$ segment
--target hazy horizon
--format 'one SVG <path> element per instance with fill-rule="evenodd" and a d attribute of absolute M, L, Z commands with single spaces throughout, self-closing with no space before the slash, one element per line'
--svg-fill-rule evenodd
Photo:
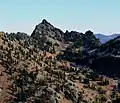
<path fill-rule="evenodd" d="M 111 0 L 100 0 L 102 1 L 90 0 L 92 1 L 84 0 L 69 1 L 69 0 L 63 1 L 65 0 L 58 1 L 54 0 L 50 1 L 46 0 L 24 0 L 19 1 L 13 0 L 9 1 L 5 0 L 1 0 L 0 7 L 0 12 L 1 16 L 0 23 L 0 31 L 9 32 L 24 32 L 28 34 L 31 34 L 36 25 L 40 23 L 43 20 L 41 19 L 45 19 L 48 21 L 53 25 L 58 28 L 59 28 L 64 31 L 67 30 L 71 31 L 73 30 L 84 33 L 85 31 L 90 30 L 94 32 L 95 34 L 98 33 L 109 35 L 112 34 L 120 33 L 119 26 L 120 22 L 119 17 L 120 19 L 120 10 L 119 12 L 120 7 L 120 5 L 119 7 L 120 1 L 118 0 L 115 1 Z"/>

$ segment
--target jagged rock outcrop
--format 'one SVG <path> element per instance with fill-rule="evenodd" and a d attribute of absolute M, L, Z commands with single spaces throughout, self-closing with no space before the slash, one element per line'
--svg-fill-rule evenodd
<path fill-rule="evenodd" d="M 85 35 L 83 39 L 84 43 L 84 44 L 87 48 L 91 49 L 91 50 L 96 48 L 100 46 L 101 44 L 99 40 L 100 39 L 97 39 L 92 31 L 89 30 L 85 32 Z"/>
<path fill-rule="evenodd" d="M 64 39 L 68 44 L 69 42 L 69 45 L 64 52 L 64 53 L 61 57 L 61 55 L 57 57 L 60 58 L 65 59 L 70 61 L 77 62 L 77 61 L 82 62 L 80 61 L 89 56 L 90 56 L 90 51 L 91 51 L 101 46 L 101 44 L 99 40 L 97 39 L 93 33 L 92 31 L 91 33 L 90 29 L 88 32 L 87 30 L 85 34 L 74 31 L 68 32 L 67 30 L 64 35 Z"/>
<path fill-rule="evenodd" d="M 64 34 L 64 40 L 70 42 L 74 42 L 78 40 L 82 39 L 82 38 L 84 35 L 85 34 L 74 31 L 69 32 L 67 29 L 66 32 Z"/>
<path fill-rule="evenodd" d="M 80 48 L 81 46 L 85 46 L 83 47 L 89 50 L 94 49 L 100 46 L 101 44 L 99 40 L 97 39 L 93 33 L 92 31 L 91 33 L 90 29 L 88 32 L 87 30 L 85 34 L 74 31 L 68 32 L 67 30 L 64 34 L 64 40 L 68 42 L 74 42 L 72 44 L 74 45 L 72 47 L 76 48 Z"/>
<path fill-rule="evenodd" d="M 57 28 L 50 24 L 47 20 L 43 19 L 41 23 L 37 25 L 36 26 L 32 34 L 31 33 L 31 37 L 33 41 L 34 42 L 36 42 L 33 44 L 37 44 L 38 47 L 43 50 L 50 52 L 55 52 L 55 48 L 53 47 L 57 44 L 58 45 L 60 45 L 60 42 L 63 42 L 63 38 L 64 34 L 63 31 Z"/>
<path fill-rule="evenodd" d="M 43 19 L 41 23 L 36 26 L 35 29 L 31 35 L 31 37 L 35 39 L 39 39 L 44 36 L 47 36 L 51 38 L 56 39 L 61 41 L 64 34 L 63 31 L 62 31 L 59 29 L 50 24 L 47 20 Z"/>

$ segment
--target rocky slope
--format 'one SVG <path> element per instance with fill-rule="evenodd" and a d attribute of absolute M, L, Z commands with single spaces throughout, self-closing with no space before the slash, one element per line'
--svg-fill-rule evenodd
<path fill-rule="evenodd" d="M 0 33 L 0 96 L 0 103 L 58 103 L 108 103 L 108 100 L 112 102 L 112 100 L 119 98 L 120 94 L 116 90 L 116 80 L 107 77 L 99 74 L 90 69 L 90 67 L 82 66 L 75 66 L 71 65 L 72 60 L 81 59 L 91 56 L 92 51 L 96 49 L 100 49 L 101 45 L 98 39 L 96 39 L 92 31 L 88 31 L 84 34 L 73 31 L 69 32 L 67 30 L 64 34 L 61 30 L 51 25 L 48 21 L 44 20 L 36 26 L 31 36 L 29 36 L 23 33 L 18 32 L 17 34 L 12 33 L 10 34 Z M 71 62 L 67 60 L 66 55 L 70 58 Z"/>
<path fill-rule="evenodd" d="M 120 76 L 119 73 L 120 75 L 120 69 L 119 71 L 120 66 L 119 61 L 120 63 L 120 37 L 118 37 L 116 38 L 111 40 L 101 46 L 101 47 L 94 51 L 93 55 L 94 59 L 92 64 L 92 68 L 96 69 L 94 68 L 96 68 L 100 71 L 103 71 L 104 73 L 108 73 L 108 74 L 116 76 L 116 75 L 119 76 Z M 108 71 L 110 72 L 107 72 Z"/>
<path fill-rule="evenodd" d="M 120 42 L 120 38 L 118 35 L 118 37 L 111 40 L 104 44 L 100 44 L 99 40 L 97 39 L 96 38 L 94 34 L 90 31 L 87 31 L 85 34 L 76 32 L 71 32 L 69 33 L 68 30 L 65 34 L 68 36 L 65 38 L 69 38 L 69 34 L 70 35 L 70 39 L 67 40 L 71 42 L 70 44 L 66 49 L 62 55 L 58 55 L 58 59 L 64 59 L 69 61 L 74 62 L 80 65 L 84 65 L 90 67 L 92 69 L 108 75 L 110 76 L 114 76 L 114 77 L 118 76 L 119 78 L 120 70 L 119 72 L 120 64 L 119 65 L 120 57 L 120 45 L 119 47 Z M 73 35 L 75 36 L 72 36 Z M 72 38 L 74 39 L 71 39 Z"/>
<path fill-rule="evenodd" d="M 89 31 L 86 31 L 85 34 L 74 31 L 69 32 L 67 31 L 65 32 L 64 37 L 65 41 L 72 42 L 73 42 L 73 46 L 72 47 L 76 48 L 80 48 L 81 46 L 85 46 L 83 47 L 89 50 L 93 49 L 101 45 L 99 40 L 97 39 L 93 33 L 93 31 L 92 33 L 89 29 Z"/>
<path fill-rule="evenodd" d="M 64 42 L 63 38 L 64 34 L 63 31 L 62 31 L 59 29 L 50 24 L 47 20 L 43 19 L 41 23 L 36 26 L 32 34 L 31 33 L 31 38 L 36 41 L 38 42 L 34 44 L 37 44 L 38 45 L 40 49 L 45 50 L 49 52 L 51 51 L 52 52 L 54 48 L 54 46 L 57 46 L 58 48 L 59 51 L 59 48 L 62 49 L 62 47 L 64 48 L 64 46 L 62 46 L 60 44 L 65 44 L 61 42 Z M 61 47 L 58 47 L 60 45 Z"/>
<path fill-rule="evenodd" d="M 43 19 L 41 23 L 36 26 L 35 29 L 31 35 L 31 37 L 35 38 L 35 39 L 39 39 L 43 36 L 47 36 L 54 39 L 62 41 L 62 38 L 64 34 L 63 31 L 62 31 L 59 29 L 50 24 L 47 20 Z M 38 38 L 36 38 L 36 37 L 37 37 Z"/>

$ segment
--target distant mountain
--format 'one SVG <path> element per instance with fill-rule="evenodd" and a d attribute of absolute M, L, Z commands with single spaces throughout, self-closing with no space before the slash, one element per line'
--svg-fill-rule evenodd
<path fill-rule="evenodd" d="M 108 35 L 109 36 L 102 34 L 97 34 L 95 35 L 97 39 L 98 38 L 103 45 L 105 43 L 112 39 L 116 38 L 116 37 L 120 36 L 120 34 L 116 34 Z"/>
<path fill-rule="evenodd" d="M 102 47 L 99 48 L 95 51 L 97 55 L 98 54 L 99 56 L 99 53 L 101 57 L 102 56 L 107 54 L 117 56 L 115 55 L 120 55 L 120 36 L 119 36 L 115 38 L 100 46 Z M 102 54 L 103 55 L 101 55 L 101 54 Z"/>

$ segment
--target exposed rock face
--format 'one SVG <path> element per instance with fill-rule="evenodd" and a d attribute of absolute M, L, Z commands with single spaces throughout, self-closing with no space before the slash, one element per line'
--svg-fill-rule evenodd
<path fill-rule="evenodd" d="M 83 46 L 89 50 L 93 49 L 99 46 L 100 46 L 100 41 L 97 39 L 96 38 L 93 33 L 94 32 L 89 31 L 88 30 L 85 34 L 74 31 L 68 32 L 70 31 L 66 31 L 65 33 L 61 30 L 57 28 L 52 25 L 47 21 L 44 18 L 41 23 L 36 26 L 35 29 L 31 35 L 31 37 L 35 40 L 33 41 L 37 41 L 37 43 L 40 47 L 41 49 L 45 49 L 45 48 L 49 51 L 48 49 L 52 47 L 53 50 L 53 44 L 60 42 L 62 42 L 62 44 L 63 44 L 67 43 L 70 47 L 71 45 L 73 49 L 73 47 L 76 48 L 81 48 L 79 47 Z M 50 44 L 52 45 L 49 45 Z"/>
<path fill-rule="evenodd" d="M 94 34 L 89 30 L 88 32 L 87 30 L 85 34 L 74 31 L 68 32 L 67 30 L 64 35 L 64 39 L 68 44 L 69 42 L 69 45 L 65 51 L 64 52 L 63 56 L 60 56 L 67 60 L 75 62 L 77 61 L 78 63 L 78 60 L 81 64 L 81 59 L 85 59 L 84 58 L 89 56 L 90 55 L 90 51 L 95 49 L 99 47 L 101 44 L 99 40 L 97 39 L 96 38 Z M 84 66 L 86 64 L 85 62 Z M 60 57 L 59 55 L 58 58 Z"/>
<path fill-rule="evenodd" d="M 84 35 L 85 34 L 74 31 L 68 32 L 70 31 L 66 31 L 64 34 L 64 37 L 65 41 L 75 42 L 77 40 L 83 39 L 82 38 Z"/>
<path fill-rule="evenodd" d="M 24 102 L 31 103 L 79 103 L 83 102 L 88 103 L 93 102 L 91 101 L 99 97 L 96 96 L 102 96 L 98 91 L 99 87 L 96 83 L 99 79 L 102 83 L 103 79 L 98 77 L 100 76 L 90 69 L 86 68 L 87 62 L 90 57 L 91 68 L 96 69 L 96 68 L 104 71 L 105 69 L 110 72 L 114 73 L 115 71 L 119 71 L 120 65 L 119 66 L 120 58 L 116 59 L 115 54 L 119 54 L 119 46 L 118 44 L 120 39 L 117 38 L 110 42 L 100 47 L 99 46 L 101 45 L 98 39 L 97 40 L 92 31 L 87 31 L 85 34 L 74 31 L 68 32 L 67 30 L 64 34 L 60 29 L 56 28 L 44 19 L 39 25 L 38 24 L 30 37 L 26 34 L 18 32 L 17 34 L 13 33 L 4 35 L 4 33 L 0 33 L 0 65 L 5 68 L 0 68 L 0 95 L 4 94 L 2 98 L 9 96 L 9 98 L 5 98 L 5 102 L 1 102 L 1 98 L 0 103 L 26 103 Z M 56 58 L 57 52 L 49 52 L 56 49 L 56 45 L 60 45 L 61 47 L 65 45 L 67 48 L 64 52 L 63 48 L 59 53 L 64 54 L 63 56 L 68 58 L 58 60 L 57 56 Z M 78 65 L 72 62 L 77 62 L 81 63 L 84 59 L 84 65 L 86 66 Z M 106 93 L 104 97 L 109 96 L 105 99 L 109 99 L 111 94 Z M 106 91 L 106 87 L 104 88 L 99 88 Z M 100 56 L 104 56 L 101 60 Z M 3 90 L 9 90 L 9 92 L 5 91 Z M 104 103 L 101 98 L 100 100 L 103 103 Z M 105 55 L 99 55 L 104 53 Z M 113 68 L 110 71 L 109 68 Z M 108 92 L 112 92 L 109 89 Z M 105 56 L 108 54 L 110 56 Z M 10 85 L 6 85 L 6 83 L 9 84 Z M 1 84 L 3 85 L 1 89 Z M 7 94 L 3 93 L 5 92 L 8 93 Z M 63 101 L 67 100 L 68 102 Z M 111 100 L 114 98 L 110 98 Z M 92 59 L 91 54 L 93 57 Z M 4 83 L 5 81 L 5 87 Z"/>
<path fill-rule="evenodd" d="M 47 21 L 44 19 L 43 20 L 43 21 L 35 27 L 35 29 L 31 35 L 31 37 L 36 38 L 34 39 L 39 39 L 43 36 L 47 36 L 58 40 L 62 40 L 62 37 L 64 33 L 60 30 L 61 29 L 56 28 Z"/>
<path fill-rule="evenodd" d="M 40 49 L 50 52 L 54 52 L 55 50 L 54 45 L 57 44 L 59 45 L 58 41 L 59 42 L 63 42 L 63 38 L 64 34 L 63 31 L 62 31 L 59 29 L 50 24 L 49 22 L 44 19 L 43 19 L 41 23 L 36 26 L 32 34 L 31 33 L 31 37 L 33 41 L 34 42 L 36 42 L 33 44 L 37 44 L 37 47 L 38 45 Z"/>
<path fill-rule="evenodd" d="M 85 34 L 74 31 L 69 32 L 67 31 L 65 32 L 64 37 L 65 41 L 69 41 L 74 43 L 72 44 L 76 47 L 74 48 L 78 48 L 82 46 L 83 46 L 88 49 L 93 49 L 101 45 L 100 41 L 97 39 L 96 38 L 94 34 L 93 35 L 93 31 L 92 33 L 90 30 L 85 33 Z"/>
<path fill-rule="evenodd" d="M 93 33 L 92 31 L 91 33 L 90 29 L 88 32 L 87 30 L 83 39 L 85 46 L 87 46 L 87 48 L 94 49 L 97 47 L 99 47 L 101 44 L 99 40 L 97 39 L 96 38 L 94 34 Z"/>

